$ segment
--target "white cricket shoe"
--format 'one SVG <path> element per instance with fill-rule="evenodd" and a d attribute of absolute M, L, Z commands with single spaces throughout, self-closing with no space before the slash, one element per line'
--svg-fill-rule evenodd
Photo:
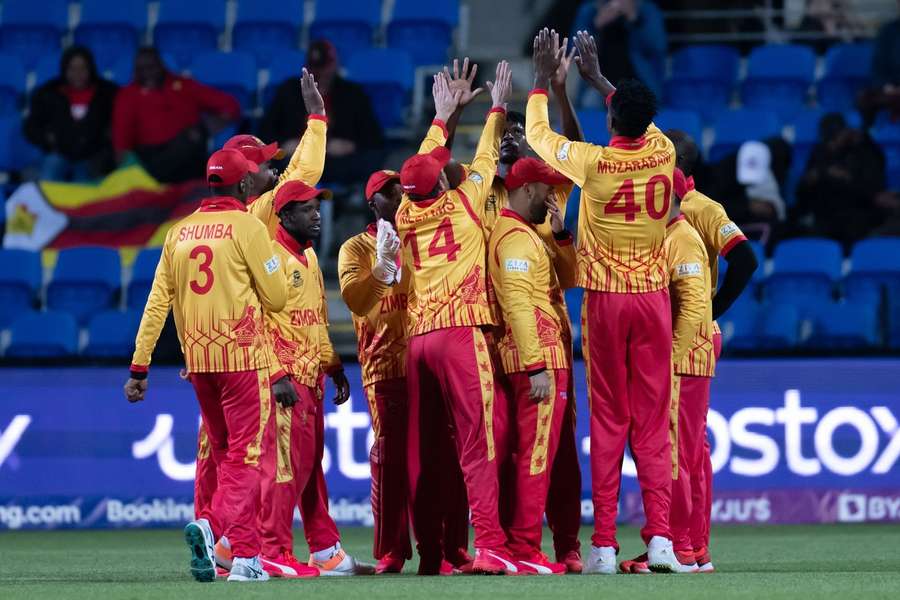
<path fill-rule="evenodd" d="M 582 574 L 596 574 L 611 575 L 616 573 L 616 551 L 614 547 L 605 546 L 601 547 L 592 546 L 590 555 L 584 565 Z"/>
<path fill-rule="evenodd" d="M 215 544 L 213 534 L 208 521 L 204 519 L 199 519 L 189 523 L 184 530 L 185 541 L 191 553 L 190 570 L 193 577 L 200 582 L 212 582 L 216 579 L 215 561 Z"/>
<path fill-rule="evenodd" d="M 263 568 L 258 557 L 246 558 L 235 557 L 232 563 L 232 567 L 229 575 L 227 581 L 232 582 L 264 582 L 269 580 L 269 576 Z"/>
<path fill-rule="evenodd" d="M 308 562 L 308 566 L 317 568 L 322 576 L 340 576 L 371 575 L 375 575 L 375 566 L 371 564 L 365 563 L 357 560 L 342 549 L 340 543 L 338 543 L 331 548 L 324 551 L 313 553 Z M 323 554 L 328 556 L 326 559 Z"/>
<path fill-rule="evenodd" d="M 692 562 L 685 564 L 681 563 L 677 554 L 674 550 L 671 540 L 660 536 L 653 536 L 648 545 L 648 566 L 651 571 L 655 573 L 696 573 L 699 569 L 692 555 L 684 558 Z"/>

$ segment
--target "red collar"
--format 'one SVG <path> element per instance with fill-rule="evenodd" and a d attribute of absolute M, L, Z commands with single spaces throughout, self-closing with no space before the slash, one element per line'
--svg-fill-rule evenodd
<path fill-rule="evenodd" d="M 508 208 L 502 208 L 500 212 L 500 216 L 508 217 L 518 221 L 530 227 L 534 226 L 530 223 L 529 223 L 520 215 L 516 212 Z"/>
<path fill-rule="evenodd" d="M 367 226 L 366 231 L 366 233 L 373 237 L 377 237 L 377 224 L 375 223 L 371 223 Z"/>
<path fill-rule="evenodd" d="M 245 205 L 235 198 L 226 196 L 214 196 L 206 198 L 201 201 L 199 211 L 204 212 L 238 210 L 246 213 L 247 209 Z"/>
<path fill-rule="evenodd" d="M 686 187 L 688 191 L 692 191 L 695 190 L 695 184 L 693 176 L 692 176 L 685 178 Z"/>
<path fill-rule="evenodd" d="M 645 135 L 635 138 L 617 135 L 610 138 L 609 146 L 626 150 L 636 150 L 642 148 L 646 143 Z"/>
<path fill-rule="evenodd" d="M 312 243 L 308 241 L 303 245 L 294 238 L 279 224 L 276 231 L 276 240 L 286 249 L 302 263 L 306 266 L 308 262 L 305 254 L 305 250 L 312 247 Z"/>
<path fill-rule="evenodd" d="M 669 221 L 666 226 L 667 228 L 671 226 L 680 221 L 686 220 L 684 214 L 679 214 L 679 215 L 669 220 Z"/>

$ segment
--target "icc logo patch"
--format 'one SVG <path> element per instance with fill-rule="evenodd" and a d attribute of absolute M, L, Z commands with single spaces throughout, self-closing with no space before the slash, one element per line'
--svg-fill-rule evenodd
<path fill-rule="evenodd" d="M 294 270 L 291 275 L 291 280 L 293 288 L 298 288 L 302 286 L 303 282 L 301 274 L 299 270 Z"/>

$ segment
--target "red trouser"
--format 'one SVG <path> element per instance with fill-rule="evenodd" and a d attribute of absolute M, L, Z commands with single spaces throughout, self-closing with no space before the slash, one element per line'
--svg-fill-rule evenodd
<path fill-rule="evenodd" d="M 592 539 L 593 545 L 618 547 L 616 539 L 616 518 L 625 445 L 628 441 L 636 464 L 646 520 L 641 535 L 646 543 L 654 536 L 670 537 L 668 525 L 672 477 L 669 431 L 669 407 L 672 375 L 671 356 L 672 325 L 668 289 L 640 294 L 622 294 L 586 291 L 584 304 L 583 353 L 586 364 L 590 402 L 591 463 L 595 529 Z"/>
<path fill-rule="evenodd" d="M 198 433 L 198 446 L 195 471 L 194 500 L 194 506 L 195 518 L 200 518 L 200 515 L 211 507 L 213 495 L 217 487 L 217 474 L 216 465 L 211 452 L 209 439 L 205 426 L 202 422 Z"/>
<path fill-rule="evenodd" d="M 709 407 L 711 378 L 703 377 L 682 376 L 680 382 L 680 393 L 678 411 L 678 436 L 679 468 L 678 479 L 673 482 L 673 489 L 670 521 L 675 549 L 684 552 L 708 548 L 709 542 L 712 496 L 712 469 L 707 429 L 707 415 Z M 716 360 L 721 352 L 721 334 L 716 334 L 713 338 Z"/>
<path fill-rule="evenodd" d="M 260 466 L 264 434 L 270 417 L 270 394 L 267 369 L 227 373 L 195 373 L 190 376 L 199 402 L 205 428 L 208 436 L 211 456 L 217 468 L 217 482 L 210 501 L 199 511 L 198 518 L 205 518 L 209 521 L 216 539 L 224 535 L 228 537 L 235 557 L 251 557 L 259 555 L 260 543 L 257 527 L 261 471 Z"/>
<path fill-rule="evenodd" d="M 516 467 L 515 461 L 516 445 L 516 428 L 512 420 L 515 410 L 510 378 L 504 373 L 496 336 L 493 332 L 487 332 L 485 337 L 494 373 L 493 402 L 492 414 L 495 455 L 497 467 L 499 491 L 498 502 L 498 513 L 501 525 L 509 538 L 509 529 L 515 507 L 514 491 Z"/>
<path fill-rule="evenodd" d="M 562 561 L 568 552 L 580 552 L 579 532 L 581 524 L 581 470 L 579 462 L 576 435 L 576 401 L 574 387 L 573 373 L 569 369 L 567 389 L 568 402 L 562 424 L 557 452 L 550 475 L 550 484 L 546 505 L 546 513 L 548 525 L 553 534 L 554 550 L 558 561 Z"/>
<path fill-rule="evenodd" d="M 263 556 L 276 557 L 285 551 L 293 552 L 293 535 L 292 531 L 294 507 L 299 506 L 306 539 L 311 553 L 328 548 L 339 542 L 339 532 L 328 512 L 328 495 L 321 463 L 324 451 L 324 411 L 320 394 L 316 389 L 294 382 L 294 388 L 299 399 L 292 408 L 275 407 L 274 451 L 269 453 L 263 463 L 262 503 L 260 522 Z"/>
<path fill-rule="evenodd" d="M 440 440 L 445 438 L 448 426 L 452 427 L 458 461 L 462 470 L 472 515 L 476 548 L 503 549 L 505 538 L 498 519 L 498 485 L 493 434 L 493 372 L 484 337 L 480 329 L 472 327 L 453 327 L 410 337 L 407 355 L 407 376 L 409 391 L 408 461 L 412 522 L 420 557 L 430 566 L 440 559 L 442 507 L 440 492 L 446 478 L 441 466 Z"/>
<path fill-rule="evenodd" d="M 397 559 L 408 559 L 412 557 L 408 523 L 406 450 L 407 436 L 407 383 L 405 378 L 396 378 L 377 382 L 365 387 L 374 436 L 374 442 L 370 452 L 371 486 L 371 501 L 374 520 L 374 558 L 380 559 L 389 554 Z"/>
<path fill-rule="evenodd" d="M 530 399 L 531 383 L 527 373 L 513 373 L 509 375 L 513 402 L 510 422 L 516 433 L 514 490 L 513 497 L 514 504 L 509 528 L 509 547 L 515 558 L 526 559 L 541 551 L 541 543 L 543 520 L 550 481 L 551 470 L 555 459 L 561 427 L 568 407 L 568 387 L 569 373 L 567 369 L 547 371 L 551 382 L 550 397 L 538 403 Z"/>

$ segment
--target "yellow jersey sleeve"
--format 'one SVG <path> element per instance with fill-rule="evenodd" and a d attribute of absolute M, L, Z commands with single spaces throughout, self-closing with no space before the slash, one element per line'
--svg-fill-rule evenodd
<path fill-rule="evenodd" d="M 287 290 L 280 258 L 275 252 L 266 227 L 261 223 L 254 222 L 255 226 L 251 227 L 242 245 L 242 251 L 251 275 L 252 284 L 258 296 L 263 309 L 270 312 L 279 312 L 284 308 L 287 301 Z"/>
<path fill-rule="evenodd" d="M 273 196 L 280 186 L 288 181 L 302 181 L 311 186 L 315 186 L 320 180 L 324 170 L 327 136 L 327 118 L 320 115 L 310 115 L 308 118 L 307 127 L 296 148 L 288 165 L 280 176 L 273 192 Z"/>
<path fill-rule="evenodd" d="M 424 139 L 418 150 L 417 154 L 427 154 L 436 148 L 444 146 L 449 138 L 449 134 L 445 124 L 442 120 L 434 119 L 428 130 Z"/>
<path fill-rule="evenodd" d="M 490 195 L 499 157 L 499 145 L 506 121 L 506 111 L 498 108 L 490 110 L 484 127 L 472 162 L 468 170 L 468 176 L 458 186 L 457 190 L 468 198 L 476 214 L 483 214 L 487 200 Z"/>
<path fill-rule="evenodd" d="M 574 142 L 553 131 L 550 126 L 548 110 L 548 97 L 545 91 L 534 90 L 529 97 L 526 110 L 526 138 L 529 145 L 541 159 L 580 186 L 585 185 L 587 170 L 596 164 L 599 147 L 585 142 Z"/>
<path fill-rule="evenodd" d="M 338 261 L 339 282 L 342 298 L 352 313 L 364 318 L 388 291 L 391 287 L 374 278 L 372 274 L 372 257 L 363 244 L 358 243 L 356 238 L 351 238 L 340 247 Z"/>
<path fill-rule="evenodd" d="M 674 318 L 673 319 L 673 349 L 672 360 L 674 364 L 679 365 L 692 347 L 692 342 L 704 323 L 709 322 L 710 292 L 706 250 L 701 241 L 686 222 L 682 221 L 670 232 L 668 242 L 668 261 Z"/>
<path fill-rule="evenodd" d="M 142 371 L 149 367 L 153 351 L 163 328 L 174 299 L 175 292 L 170 263 L 172 248 L 171 239 L 175 228 L 171 228 L 167 235 L 159 263 L 156 269 L 151 289 L 141 320 L 136 338 L 134 355 L 132 361 L 132 369 Z"/>

